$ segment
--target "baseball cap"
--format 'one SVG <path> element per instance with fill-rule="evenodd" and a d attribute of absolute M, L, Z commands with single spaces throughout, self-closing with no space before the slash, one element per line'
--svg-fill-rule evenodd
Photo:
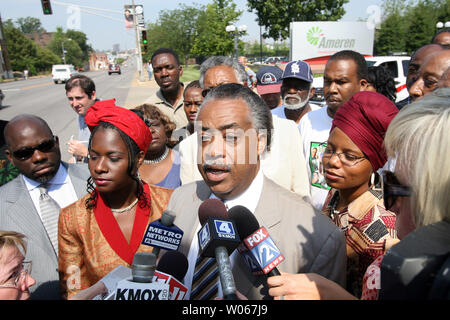
<path fill-rule="evenodd" d="M 262 66 L 256 74 L 257 80 L 257 84 L 256 88 L 259 95 L 266 94 L 275 93 L 279 93 L 281 90 L 282 79 L 281 78 L 283 71 L 279 68 L 275 66 Z"/>
<path fill-rule="evenodd" d="M 312 83 L 313 81 L 313 76 L 311 68 L 308 63 L 305 62 L 301 60 L 296 60 L 298 61 L 292 61 L 287 64 L 282 75 L 282 79 L 289 78 L 296 78 Z"/>

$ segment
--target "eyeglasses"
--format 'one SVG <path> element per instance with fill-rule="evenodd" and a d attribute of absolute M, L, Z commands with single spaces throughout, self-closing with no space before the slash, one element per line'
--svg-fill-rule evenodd
<path fill-rule="evenodd" d="M 362 161 L 365 159 L 367 159 L 366 156 L 361 156 L 361 157 L 353 155 L 347 152 L 341 152 L 339 153 L 332 150 L 330 146 L 327 145 L 327 143 L 323 143 L 319 145 L 320 147 L 324 148 L 323 154 L 322 157 L 324 159 L 331 159 L 334 153 L 340 160 L 342 164 L 349 167 L 353 166 Z"/>
<path fill-rule="evenodd" d="M 19 289 L 20 285 L 25 278 L 29 275 L 31 274 L 32 266 L 32 262 L 30 261 L 23 261 L 22 263 L 22 267 L 19 271 L 15 272 L 7 282 L 3 284 L 0 284 L 0 288 L 14 288 Z"/>
<path fill-rule="evenodd" d="M 54 135 L 53 138 L 49 140 L 47 140 L 34 147 L 25 147 L 15 151 L 11 153 L 15 158 L 21 161 L 24 161 L 32 157 L 35 151 L 38 150 L 41 152 L 47 152 L 51 151 L 54 147 L 56 143 L 56 138 Z"/>
<path fill-rule="evenodd" d="M 395 204 L 397 197 L 407 197 L 411 196 L 412 192 L 411 188 L 407 186 L 401 185 L 395 175 L 395 174 L 389 171 L 383 171 L 381 175 L 382 176 L 381 183 L 383 195 L 384 203 L 386 210 L 389 210 Z"/>

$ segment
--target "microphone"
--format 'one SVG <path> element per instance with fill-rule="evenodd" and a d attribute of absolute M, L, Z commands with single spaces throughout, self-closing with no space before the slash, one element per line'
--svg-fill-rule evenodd
<path fill-rule="evenodd" d="M 239 236 L 242 240 L 241 244 L 238 246 L 238 250 L 243 256 L 254 275 L 265 275 L 269 277 L 280 275 L 280 273 L 276 267 L 285 259 L 281 252 L 275 244 L 264 227 L 260 227 L 256 218 L 246 207 L 238 205 L 231 208 L 228 212 L 230 218 L 235 222 Z"/>
<path fill-rule="evenodd" d="M 218 265 L 219 276 L 224 297 L 225 300 L 237 300 L 236 289 L 230 263 L 229 256 L 236 248 L 240 242 L 239 237 L 235 230 L 237 230 L 232 220 L 228 219 L 228 213 L 223 203 L 217 199 L 207 199 L 199 206 L 199 220 L 203 227 L 198 233 L 199 247 L 201 256 L 206 257 L 215 257 Z"/>
<path fill-rule="evenodd" d="M 131 271 L 132 277 L 118 282 L 116 290 L 115 300 L 168 300 L 169 296 L 169 285 L 164 283 L 157 282 L 153 282 L 153 279 L 156 267 L 156 255 L 153 253 L 143 252 L 139 252 L 134 255 Z"/>
<path fill-rule="evenodd" d="M 187 272 L 188 268 L 188 261 L 185 255 L 180 252 L 176 251 L 167 251 L 161 258 L 157 266 L 157 269 L 154 274 L 154 280 L 158 282 L 165 283 L 169 285 L 169 300 L 183 300 L 188 290 L 181 281 L 185 276 Z"/>
<path fill-rule="evenodd" d="M 169 210 L 165 210 L 159 220 L 154 221 L 149 224 L 142 241 L 142 245 L 143 244 L 154 247 L 153 252 L 157 257 L 160 253 L 160 249 L 171 251 L 172 250 L 177 251 L 180 245 L 183 235 L 183 231 L 175 225 L 174 226 L 173 222 L 175 218 L 175 214 Z"/>

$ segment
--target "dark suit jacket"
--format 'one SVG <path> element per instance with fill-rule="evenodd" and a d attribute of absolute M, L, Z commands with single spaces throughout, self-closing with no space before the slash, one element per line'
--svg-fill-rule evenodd
<path fill-rule="evenodd" d="M 26 236 L 27 244 L 27 249 L 26 260 L 30 260 L 33 262 L 32 271 L 32 276 L 36 279 L 36 284 L 30 288 L 31 295 L 30 299 L 60 299 L 59 280 L 59 275 L 57 271 L 58 264 L 57 257 L 54 251 L 45 229 L 24 182 L 23 175 L 19 175 L 15 179 L 0 187 L 0 230 L 6 230 L 20 232 Z M 68 173 L 78 198 L 80 198 L 86 193 L 87 179 L 90 175 L 86 164 L 68 164 L 63 162 L 63 165 L 68 169 Z"/>
<path fill-rule="evenodd" d="M 345 287 L 346 261 L 346 246 L 344 234 L 333 224 L 329 218 L 317 211 L 299 196 L 279 186 L 265 176 L 261 197 L 254 213 L 260 225 L 265 227 L 286 259 L 277 267 L 280 271 L 292 273 L 317 273 Z M 198 181 L 176 188 L 169 202 L 168 209 L 176 213 L 175 224 L 185 232 L 179 250 L 187 256 L 193 239 L 199 223 L 198 214 L 198 209 L 202 202 L 210 198 L 211 191 L 204 181 Z M 265 277 L 257 277 L 252 275 L 243 258 L 239 256 L 233 267 L 233 273 L 237 290 L 251 300 L 268 298 L 267 287 Z"/>

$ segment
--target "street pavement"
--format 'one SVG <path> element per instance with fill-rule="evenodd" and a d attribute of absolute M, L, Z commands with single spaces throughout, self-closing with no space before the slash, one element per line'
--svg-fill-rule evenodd
<path fill-rule="evenodd" d="M 0 83 L 0 88 L 5 95 L 0 111 L 0 119 L 9 120 L 17 115 L 26 113 L 39 116 L 46 120 L 55 135 L 59 137 L 62 159 L 67 162 L 71 156 L 67 151 L 67 143 L 72 135 L 77 138 L 78 132 L 78 125 L 77 116 L 68 103 L 65 93 L 64 84 L 54 84 L 50 76 L 30 78 L 23 80 Z M 121 75 L 115 74 L 108 75 L 107 70 L 87 72 L 82 73 L 94 80 L 96 87 L 97 97 L 103 100 L 116 99 L 116 105 L 128 108 L 132 108 L 141 104 L 158 90 L 158 86 L 154 80 L 148 81 L 147 73 L 144 69 L 145 77 L 143 82 L 139 81 L 139 75 L 136 68 L 135 58 L 133 57 L 125 62 Z"/>

